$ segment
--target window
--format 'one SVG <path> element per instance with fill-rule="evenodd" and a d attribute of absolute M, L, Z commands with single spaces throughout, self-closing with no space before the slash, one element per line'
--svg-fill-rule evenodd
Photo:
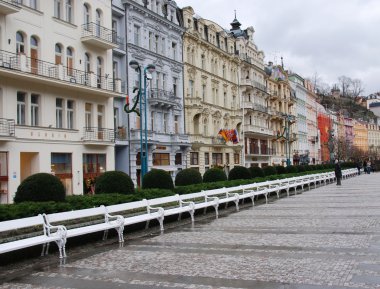
<path fill-rule="evenodd" d="M 166 90 L 166 80 L 167 78 L 165 73 L 162 73 L 162 89 L 165 90 Z"/>
<path fill-rule="evenodd" d="M 155 112 L 152 111 L 151 114 L 151 130 L 154 131 L 155 125 L 154 127 L 155 119 Z"/>
<path fill-rule="evenodd" d="M 205 101 L 206 97 L 206 86 L 204 83 L 202 86 L 202 100 Z"/>
<path fill-rule="evenodd" d="M 204 69 L 205 69 L 205 56 L 203 53 L 201 56 L 201 68 Z"/>
<path fill-rule="evenodd" d="M 169 166 L 170 164 L 170 154 L 168 153 L 153 153 L 153 166 Z"/>
<path fill-rule="evenodd" d="M 203 122 L 203 132 L 204 136 L 208 136 L 208 120 L 206 117 Z"/>
<path fill-rule="evenodd" d="M 194 95 L 194 82 L 193 80 L 189 80 L 189 91 L 190 97 L 193 97 Z"/>
<path fill-rule="evenodd" d="M 222 166 L 223 164 L 223 162 L 222 157 L 223 159 L 222 153 L 212 153 L 212 163 L 213 165 Z"/>
<path fill-rule="evenodd" d="M 172 42 L 172 56 L 175 61 L 177 58 L 177 44 L 174 42 Z"/>
<path fill-rule="evenodd" d="M 59 98 L 57 98 L 56 101 L 56 128 L 63 128 L 63 99 Z"/>
<path fill-rule="evenodd" d="M 58 64 L 62 64 L 62 48 L 60 44 L 56 44 L 55 47 L 55 62 L 56 66 Z"/>
<path fill-rule="evenodd" d="M 153 32 L 149 32 L 149 41 L 148 46 L 149 44 L 148 49 L 151 50 L 152 50 L 153 46 Z"/>
<path fill-rule="evenodd" d="M 85 64 L 84 62 L 85 68 L 85 72 L 88 73 L 91 71 L 91 67 L 90 56 L 88 53 L 85 53 Z M 86 77 L 88 77 L 87 74 Z"/>
<path fill-rule="evenodd" d="M 51 156 L 51 172 L 57 177 L 58 177 L 63 184 L 65 188 L 67 196 L 72 194 L 72 154 L 70 153 L 52 153 Z"/>
<path fill-rule="evenodd" d="M 67 71 L 67 75 L 72 76 L 73 74 L 73 52 L 72 48 L 68 47 L 66 50 L 66 59 Z"/>
<path fill-rule="evenodd" d="M 119 78 L 119 74 L 118 63 L 119 62 L 115 61 L 113 63 L 113 78 L 114 80 Z"/>
<path fill-rule="evenodd" d="M 102 21 L 101 12 L 98 8 L 96 11 L 96 35 L 99 37 L 101 33 L 101 27 Z"/>
<path fill-rule="evenodd" d="M 162 51 L 160 52 L 164 55 L 166 51 L 166 49 L 165 38 L 162 38 L 161 43 L 161 47 Z"/>
<path fill-rule="evenodd" d="M 85 174 L 91 174 L 92 176 L 101 174 L 102 173 L 106 171 L 106 154 L 83 154 L 83 168 L 84 178 L 89 177 L 89 176 Z"/>
<path fill-rule="evenodd" d="M 226 153 L 225 156 L 225 164 L 228 165 L 229 165 L 230 158 L 230 154 L 228 153 Z"/>
<path fill-rule="evenodd" d="M 97 108 L 97 116 L 98 128 L 103 128 L 104 124 L 103 125 L 104 119 L 104 106 L 102 105 L 98 105 Z"/>
<path fill-rule="evenodd" d="M 224 107 L 227 108 L 227 94 L 228 93 L 224 92 Z"/>
<path fill-rule="evenodd" d="M 35 36 L 31 36 L 30 41 L 30 54 L 31 62 L 30 60 L 31 71 L 32 73 L 37 74 L 38 72 L 39 63 L 38 58 L 38 41 L 36 37 Z"/>
<path fill-rule="evenodd" d="M 61 6 L 62 4 L 61 0 L 54 0 L 54 17 L 61 19 L 62 17 L 62 8 Z"/>
<path fill-rule="evenodd" d="M 134 44 L 136 45 L 140 45 L 140 27 L 136 25 L 134 25 Z"/>
<path fill-rule="evenodd" d="M 20 125 L 24 125 L 26 124 L 25 119 L 26 95 L 26 93 L 22 92 L 17 92 L 17 124 Z"/>
<path fill-rule="evenodd" d="M 168 133 L 168 116 L 170 116 L 166 113 L 164 113 L 163 124 L 164 129 L 164 133 Z"/>
<path fill-rule="evenodd" d="M 86 103 L 85 106 L 85 126 L 86 128 L 90 128 L 92 125 L 92 104 L 88 103 Z"/>
<path fill-rule="evenodd" d="M 190 165 L 198 165 L 199 163 L 198 152 L 190 152 Z"/>
<path fill-rule="evenodd" d="M 175 165 L 182 165 L 182 153 L 176 153 L 175 158 Z"/>
<path fill-rule="evenodd" d="M 173 92 L 175 98 L 177 95 L 177 78 L 175 77 L 173 77 Z"/>
<path fill-rule="evenodd" d="M 73 11 L 72 4 L 72 0 L 66 0 L 65 4 L 66 16 L 66 21 L 72 23 L 73 17 Z"/>
<path fill-rule="evenodd" d="M 85 24 L 88 24 L 86 25 L 85 26 L 87 31 L 88 30 L 90 29 L 89 24 L 91 21 L 90 14 L 90 10 L 88 4 L 84 4 L 83 9 L 84 9 L 83 12 L 84 13 L 83 16 L 84 17 L 83 22 Z"/>
<path fill-rule="evenodd" d="M 103 67 L 103 63 L 101 58 L 99 56 L 97 59 L 97 87 L 100 88 L 102 87 L 102 81 Z"/>
<path fill-rule="evenodd" d="M 33 94 L 31 94 L 31 126 L 38 126 L 39 124 L 39 120 L 38 122 L 39 116 L 39 95 Z"/>
<path fill-rule="evenodd" d="M 25 53 L 25 48 L 24 37 L 22 33 L 21 32 L 17 32 L 16 35 L 16 52 L 17 54 L 21 53 Z"/>
<path fill-rule="evenodd" d="M 67 103 L 67 128 L 70 129 L 74 129 L 74 101 L 70 100 L 68 100 Z"/>
<path fill-rule="evenodd" d="M 30 8 L 35 9 L 37 9 L 37 0 L 30 0 Z"/>
<path fill-rule="evenodd" d="M 210 162 L 209 155 L 209 154 L 207 151 L 204 155 L 205 159 L 205 165 L 208 166 Z"/>
<path fill-rule="evenodd" d="M 178 134 L 179 132 L 179 117 L 180 116 L 176 115 L 174 117 L 174 123 L 175 133 Z"/>
<path fill-rule="evenodd" d="M 158 53 L 159 53 L 159 37 L 157 34 L 155 37 L 155 52 Z"/>

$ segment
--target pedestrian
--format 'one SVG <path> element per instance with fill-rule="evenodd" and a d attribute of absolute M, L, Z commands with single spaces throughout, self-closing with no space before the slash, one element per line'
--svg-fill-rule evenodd
<path fill-rule="evenodd" d="M 370 174 L 371 172 L 371 162 L 372 161 L 368 160 L 367 165 L 367 173 Z"/>
<path fill-rule="evenodd" d="M 358 175 L 360 175 L 361 165 L 360 159 L 359 161 L 358 159 L 357 164 Z"/>
<path fill-rule="evenodd" d="M 364 160 L 363 164 L 363 168 L 365 175 L 367 172 L 367 162 L 368 161 Z"/>
<path fill-rule="evenodd" d="M 341 167 L 338 160 L 336 160 L 335 163 L 335 176 L 337 181 L 337 185 L 339 186 L 341 185 L 342 173 Z"/>

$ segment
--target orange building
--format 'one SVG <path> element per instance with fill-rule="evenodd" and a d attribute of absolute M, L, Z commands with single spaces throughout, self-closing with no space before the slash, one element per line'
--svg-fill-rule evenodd
<path fill-rule="evenodd" d="M 320 132 L 321 155 L 321 161 L 324 162 L 329 162 L 330 160 L 330 153 L 328 144 L 329 138 L 329 131 L 331 127 L 332 124 L 329 115 L 323 113 L 319 113 L 317 121 L 318 121 L 318 128 Z"/>

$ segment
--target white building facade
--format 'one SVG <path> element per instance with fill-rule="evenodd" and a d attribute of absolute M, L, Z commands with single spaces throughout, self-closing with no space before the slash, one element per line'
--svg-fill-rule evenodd
<path fill-rule="evenodd" d="M 23 1 L 24 4 L 15 4 L 15 1 L 0 1 L 0 181 L 1 203 L 11 203 L 18 186 L 26 177 L 38 172 L 52 173 L 59 177 L 65 186 L 67 195 L 85 193 L 88 181 L 105 171 L 114 169 L 114 143 L 113 98 L 121 94 L 121 81 L 112 78 L 112 49 L 117 46 L 111 27 L 111 1 L 102 0 L 82 1 Z"/>
<path fill-rule="evenodd" d="M 155 65 L 155 71 L 152 75 L 152 79 L 147 81 L 146 95 L 147 99 L 146 108 L 147 119 L 148 169 L 156 168 L 166 170 L 174 178 L 177 172 L 186 167 L 186 156 L 190 147 L 189 138 L 185 133 L 184 120 L 183 77 L 182 44 L 182 35 L 185 30 L 181 22 L 180 14 L 174 1 L 161 1 L 122 0 L 125 8 L 126 18 L 126 44 L 128 61 L 134 60 L 138 62 L 142 70 L 150 64 Z M 130 176 L 137 185 L 140 179 L 140 149 L 140 117 L 135 113 L 131 113 L 129 118 L 130 126 Z M 133 91 L 135 87 L 139 87 L 139 74 L 132 68 L 128 66 L 127 72 L 128 93 L 132 104 L 134 95 Z"/>

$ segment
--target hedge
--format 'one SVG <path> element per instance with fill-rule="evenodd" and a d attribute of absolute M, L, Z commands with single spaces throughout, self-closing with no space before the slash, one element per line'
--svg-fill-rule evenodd
<path fill-rule="evenodd" d="M 251 179 L 252 177 L 250 172 L 248 169 L 248 168 L 241 166 L 236 166 L 229 172 L 228 179 L 229 180 L 247 179 Z"/>
<path fill-rule="evenodd" d="M 189 169 L 185 169 L 178 172 L 175 179 L 175 185 L 178 186 L 182 186 L 194 184 L 202 183 L 202 177 L 199 171 L 196 170 L 191 168 L 187 168 Z"/>
<path fill-rule="evenodd" d="M 96 178 L 95 187 L 95 194 L 109 194 L 113 193 L 126 194 L 133 194 L 135 191 L 133 182 L 130 177 L 130 176 L 125 173 L 121 171 L 108 171 Z"/>
<path fill-rule="evenodd" d="M 227 177 L 225 173 L 222 169 L 218 168 L 211 168 L 204 173 L 203 178 L 203 182 L 206 183 L 214 182 L 219 181 L 223 181 L 227 180 Z"/>

